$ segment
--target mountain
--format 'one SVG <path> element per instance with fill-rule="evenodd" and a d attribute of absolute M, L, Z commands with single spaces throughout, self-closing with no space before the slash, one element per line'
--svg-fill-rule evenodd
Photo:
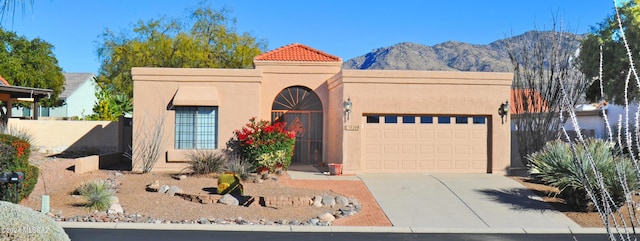
<path fill-rule="evenodd" d="M 449 71 L 507 72 L 512 72 L 512 65 L 508 56 L 508 45 L 518 50 L 533 40 L 541 37 L 546 38 L 556 34 L 564 38 L 563 42 L 565 47 L 572 48 L 572 52 L 578 48 L 581 35 L 570 33 L 547 32 L 537 31 L 530 31 L 520 35 L 495 41 L 486 45 L 481 45 L 450 41 L 430 46 L 414 43 L 406 42 L 387 47 L 376 49 L 369 53 L 346 61 L 342 67 L 346 69 L 377 69 L 400 70 L 426 70 Z"/>

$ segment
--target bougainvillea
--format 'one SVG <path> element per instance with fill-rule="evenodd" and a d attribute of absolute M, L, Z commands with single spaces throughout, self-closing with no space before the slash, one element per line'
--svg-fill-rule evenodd
<path fill-rule="evenodd" d="M 295 142 L 295 132 L 285 130 L 286 123 L 280 121 L 272 122 L 264 120 L 257 121 L 254 116 L 242 129 L 234 131 L 235 139 L 239 147 L 239 151 L 243 156 L 252 161 L 257 168 L 266 163 L 271 163 L 275 165 L 279 163 L 284 164 L 285 169 L 290 165 L 293 154 L 293 149 Z M 276 162 L 258 162 L 266 156 L 270 156 L 275 155 L 278 151 L 285 152 L 284 163 Z M 268 166 L 269 169 L 274 170 L 275 166 Z"/>

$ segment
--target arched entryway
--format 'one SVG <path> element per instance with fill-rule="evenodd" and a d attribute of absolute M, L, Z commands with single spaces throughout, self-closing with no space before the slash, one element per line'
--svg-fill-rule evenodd
<path fill-rule="evenodd" d="M 301 86 L 293 86 L 284 89 L 277 95 L 273 103 L 271 117 L 273 121 L 282 121 L 286 122 L 286 129 L 296 131 L 296 140 L 292 164 L 314 164 L 322 161 L 323 118 L 322 103 L 317 95 L 311 89 Z"/>

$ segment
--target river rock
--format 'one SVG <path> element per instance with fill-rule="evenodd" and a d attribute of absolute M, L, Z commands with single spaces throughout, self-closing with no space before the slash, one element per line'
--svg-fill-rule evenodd
<path fill-rule="evenodd" d="M 322 198 L 322 204 L 325 206 L 334 207 L 336 205 L 336 201 L 335 198 L 329 195 L 324 195 Z"/>
<path fill-rule="evenodd" d="M 345 197 L 340 195 L 335 198 L 335 200 L 336 204 L 341 207 L 347 206 L 349 203 L 349 202 L 348 198 Z"/>
<path fill-rule="evenodd" d="M 331 222 L 335 220 L 336 219 L 335 216 L 330 213 L 324 213 L 320 215 L 319 214 L 318 218 L 320 221 L 325 222 Z"/>
<path fill-rule="evenodd" d="M 313 206 L 316 207 L 322 207 L 322 197 L 320 196 L 315 196 L 313 200 Z"/>

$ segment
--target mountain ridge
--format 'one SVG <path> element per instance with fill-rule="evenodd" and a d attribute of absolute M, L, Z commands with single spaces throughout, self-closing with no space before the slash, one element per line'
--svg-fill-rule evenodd
<path fill-rule="evenodd" d="M 411 42 L 403 42 L 390 46 L 375 49 L 368 53 L 348 60 L 343 63 L 343 69 L 373 69 L 396 70 L 420 70 L 443 71 L 467 71 L 490 72 L 512 72 L 512 65 L 508 53 L 508 47 L 520 48 L 539 37 L 549 37 L 553 34 L 563 34 L 558 36 L 566 38 L 566 47 L 577 49 L 582 35 L 564 32 L 538 31 L 529 31 L 519 35 L 497 40 L 487 44 L 471 44 L 452 40 L 430 46 Z"/>

